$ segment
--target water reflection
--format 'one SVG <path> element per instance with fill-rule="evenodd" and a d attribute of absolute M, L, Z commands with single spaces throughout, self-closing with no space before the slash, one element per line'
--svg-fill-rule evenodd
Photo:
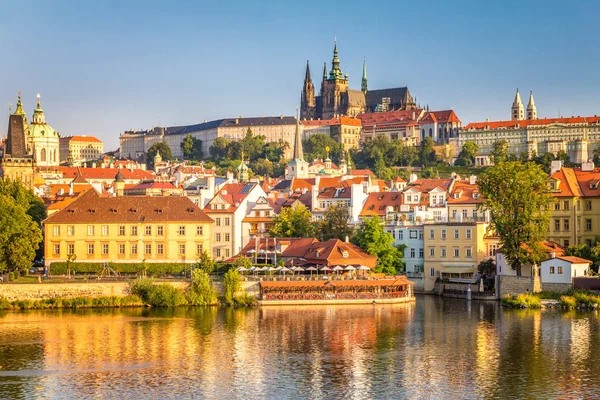
<path fill-rule="evenodd" d="M 278 307 L 242 310 L 210 308 L 159 310 L 143 309 L 10 312 L 0 315 L 0 398 L 179 398 L 202 397 L 235 398 L 485 398 L 530 397 L 534 398 L 587 397 L 600 394 L 593 378 L 599 374 L 600 332 L 597 313 L 504 310 L 494 303 L 420 297 L 416 304 L 331 307 Z"/>

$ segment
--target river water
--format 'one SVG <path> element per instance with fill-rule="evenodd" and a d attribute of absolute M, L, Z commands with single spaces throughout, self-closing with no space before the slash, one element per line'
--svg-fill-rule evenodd
<path fill-rule="evenodd" d="M 0 398 L 158 399 L 217 398 L 221 399 L 374 398 L 420 398 L 443 399 L 472 398 L 600 398 L 600 320 L 596 312 L 504 310 L 498 304 L 420 296 L 414 304 L 348 306 L 280 307 L 235 310 L 224 308 L 65 310 L 7 312 L 0 314 Z"/>

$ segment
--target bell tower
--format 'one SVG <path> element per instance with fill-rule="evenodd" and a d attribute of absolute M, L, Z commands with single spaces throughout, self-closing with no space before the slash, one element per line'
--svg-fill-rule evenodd
<path fill-rule="evenodd" d="M 520 96 L 518 89 L 517 90 L 511 109 L 511 120 L 523 120 L 524 118 L 524 107 L 522 102 Z"/>

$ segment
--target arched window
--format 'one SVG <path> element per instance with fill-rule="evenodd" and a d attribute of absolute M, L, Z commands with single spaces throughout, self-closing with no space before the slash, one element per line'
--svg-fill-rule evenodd
<path fill-rule="evenodd" d="M 45 148 L 42 148 L 41 152 L 40 153 L 40 160 L 43 162 L 47 161 L 46 160 L 46 152 Z"/>

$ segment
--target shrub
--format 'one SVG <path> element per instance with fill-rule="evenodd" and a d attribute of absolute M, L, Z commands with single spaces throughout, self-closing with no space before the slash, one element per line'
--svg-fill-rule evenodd
<path fill-rule="evenodd" d="M 501 301 L 502 305 L 504 306 L 522 308 L 541 308 L 541 300 L 538 296 L 531 294 L 521 294 L 514 296 L 509 294 L 503 297 Z"/>
<path fill-rule="evenodd" d="M 186 300 L 181 291 L 177 288 L 167 283 L 164 283 L 159 285 L 154 285 L 150 293 L 149 300 L 149 304 L 156 307 L 173 307 L 182 305 L 186 304 Z"/>
<path fill-rule="evenodd" d="M 134 281 L 130 283 L 130 291 L 132 295 L 138 296 L 144 303 L 149 304 L 150 295 L 152 291 L 154 286 L 153 279 L 149 278 L 139 278 L 134 280 Z"/>
<path fill-rule="evenodd" d="M 575 291 L 573 295 L 578 305 L 586 307 L 588 307 L 595 305 L 593 304 L 600 305 L 600 297 L 592 294 L 588 292 L 579 291 Z"/>
<path fill-rule="evenodd" d="M 236 270 L 241 267 L 248 269 L 252 267 L 252 263 L 250 259 L 244 256 L 240 256 L 233 262 L 232 267 L 236 269 Z"/>
<path fill-rule="evenodd" d="M 575 297 L 571 296 L 561 296 L 560 299 L 560 304 L 562 307 L 571 308 L 575 308 L 577 304 Z"/>
<path fill-rule="evenodd" d="M 0 296 L 0 309 L 6 310 L 7 309 L 11 309 L 12 307 L 11 303 L 4 296 Z"/>
<path fill-rule="evenodd" d="M 256 297 L 252 296 L 245 292 L 241 295 L 237 296 L 234 297 L 234 306 L 239 307 L 254 306 L 258 304 Z"/>
<path fill-rule="evenodd" d="M 238 271 L 234 269 L 229 269 L 225 274 L 223 280 L 223 285 L 225 301 L 227 304 L 232 305 L 234 304 L 234 298 L 236 293 L 240 290 L 241 286 L 241 277 Z"/>
<path fill-rule="evenodd" d="M 187 301 L 190 305 L 211 305 L 218 304 L 217 291 L 212 287 L 210 278 L 207 272 L 203 270 L 197 269 L 193 271 L 191 283 L 185 294 Z"/>
<path fill-rule="evenodd" d="M 207 251 L 203 251 L 199 258 L 198 259 L 196 264 L 196 268 L 202 270 L 208 274 L 211 274 L 215 269 L 215 263 L 213 259 Z"/>
<path fill-rule="evenodd" d="M 142 306 L 145 304 L 144 303 L 140 297 L 136 295 L 131 294 L 120 298 L 120 307 L 129 307 Z"/>
<path fill-rule="evenodd" d="M 15 273 L 11 271 L 10 273 L 9 271 L 8 277 L 8 281 L 11 282 L 15 281 Z"/>
<path fill-rule="evenodd" d="M 34 307 L 34 303 L 33 301 L 29 299 L 24 299 L 26 300 L 15 300 L 17 301 L 13 302 L 13 306 L 18 309 L 30 309 Z"/>

